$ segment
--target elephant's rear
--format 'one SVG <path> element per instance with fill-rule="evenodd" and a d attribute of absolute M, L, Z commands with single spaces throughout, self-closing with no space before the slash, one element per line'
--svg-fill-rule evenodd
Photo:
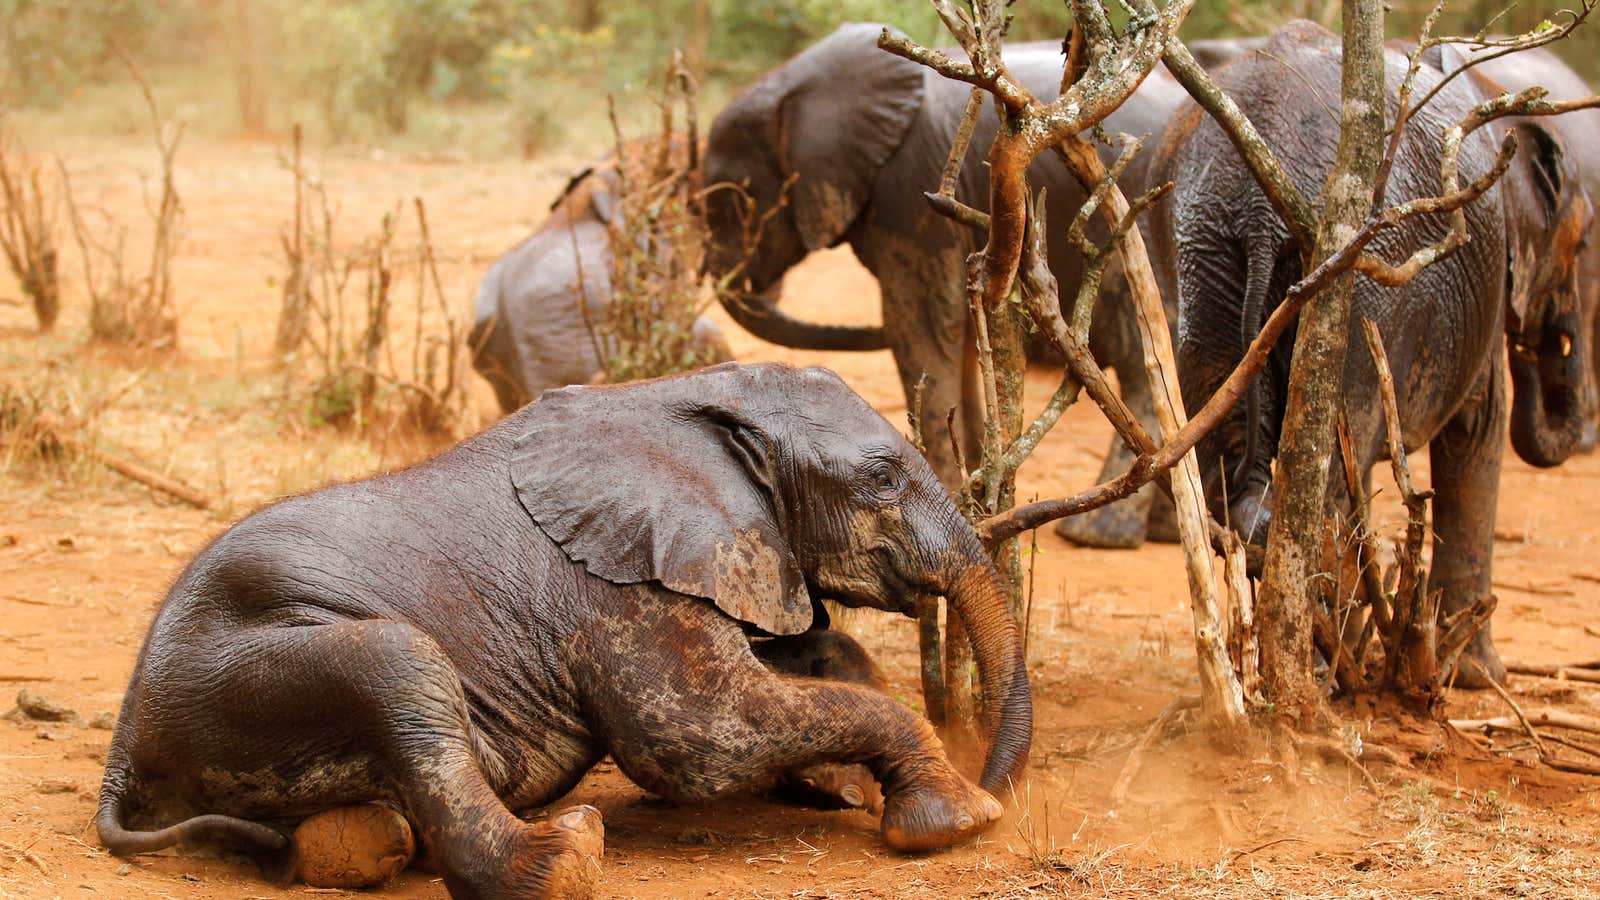
<path fill-rule="evenodd" d="M 1244 357 L 1246 347 L 1303 271 L 1289 232 L 1219 126 L 1190 103 L 1179 115 L 1156 154 L 1152 180 L 1176 182 L 1175 190 L 1160 202 L 1154 218 L 1155 255 L 1179 301 L 1178 361 L 1187 405 L 1193 415 Z M 1435 328 L 1385 328 L 1408 434 L 1430 435 L 1441 427 L 1478 374 L 1495 332 L 1496 302 L 1481 302 L 1482 285 L 1503 282 L 1502 223 L 1498 200 L 1490 199 L 1466 211 L 1474 240 L 1452 256 L 1426 269 L 1404 288 L 1386 289 L 1359 279 L 1353 297 L 1352 329 L 1367 317 L 1381 322 L 1408 321 L 1423 309 Z M 1293 23 L 1270 38 L 1266 53 L 1245 56 L 1217 73 L 1218 84 L 1244 109 L 1303 197 L 1318 197 L 1333 166 L 1339 143 L 1338 111 L 1327 106 L 1341 95 L 1341 50 L 1337 37 L 1310 23 Z M 1249 525 L 1268 486 L 1282 419 L 1292 341 L 1284 340 L 1274 351 L 1267 370 L 1226 423 L 1201 442 L 1200 453 L 1210 495 L 1220 497 L 1225 477 L 1236 523 Z M 1451 85 L 1414 117 L 1402 142 L 1388 191 L 1387 204 L 1440 193 L 1440 135 L 1470 110 L 1476 99 L 1464 86 Z M 1352 351 L 1347 357 L 1345 377 L 1352 427 L 1366 459 L 1376 453 L 1376 402 L 1367 355 Z M 1394 264 L 1444 237 L 1450 223 L 1445 216 L 1419 217 L 1373 241 L 1370 251 Z M 1462 181 L 1488 170 L 1493 148 L 1484 134 L 1473 134 L 1462 147 Z M 1390 52 L 1386 61 L 1388 83 L 1397 85 L 1405 74 L 1405 58 Z M 1425 94 L 1440 78 L 1437 72 L 1423 70 L 1416 92 Z"/>
<path fill-rule="evenodd" d="M 472 622 L 466 607 L 483 599 L 451 581 L 463 567 L 481 568 L 485 579 L 499 578 L 488 559 L 470 561 L 486 547 L 526 568 L 528 553 L 517 541 L 483 541 L 484 527 L 537 537 L 518 508 L 504 473 L 493 470 L 504 425 L 414 469 L 291 498 L 252 514 L 203 549 L 174 583 L 150 627 L 129 685 L 107 759 L 97 823 L 102 843 L 115 854 L 150 852 L 185 841 L 219 842 L 269 856 L 287 846 L 282 832 L 255 821 L 303 817 L 327 805 L 366 802 L 383 796 L 385 776 L 380 760 L 354 752 L 341 736 L 362 711 L 355 695 L 339 701 L 346 713 L 331 717 L 315 710 L 314 701 L 339 696 L 340 684 L 310 677 L 295 648 L 307 636 L 342 629 L 427 647 L 439 671 L 461 664 L 492 692 L 502 691 L 491 667 L 473 665 L 471 640 L 449 641 L 450 621 Z M 351 673 L 382 662 L 351 645 Z M 324 688 L 295 687 L 295 678 Z"/>

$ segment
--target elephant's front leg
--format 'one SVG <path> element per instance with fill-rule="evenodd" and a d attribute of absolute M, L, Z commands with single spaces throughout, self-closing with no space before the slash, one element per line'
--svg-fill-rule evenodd
<path fill-rule="evenodd" d="M 881 692 L 887 692 L 886 681 L 863 647 L 849 635 L 825 629 L 812 629 L 799 635 L 779 637 L 752 643 L 753 653 L 772 671 L 789 676 L 823 678 L 868 686 Z M 777 781 L 777 797 L 805 806 L 820 809 L 862 808 L 874 812 L 882 811 L 882 793 L 876 781 L 865 765 L 826 763 L 784 773 Z"/>
<path fill-rule="evenodd" d="M 1497 498 L 1507 419 L 1502 354 L 1496 353 L 1468 400 L 1430 444 L 1435 538 L 1428 590 L 1442 592 L 1442 608 L 1447 614 L 1468 607 L 1491 592 L 1491 569 Z M 1460 656 L 1456 686 L 1487 688 L 1489 679 L 1503 683 L 1507 674 L 1493 643 L 1489 621 L 1485 623 Z"/>
<path fill-rule="evenodd" d="M 779 774 L 823 763 L 864 763 L 883 787 L 886 799 L 881 829 L 886 843 L 902 852 L 939 849 L 983 830 L 1003 813 L 998 801 L 953 770 L 930 724 L 891 698 L 863 685 L 775 674 L 759 662 L 736 623 L 704 603 L 668 594 L 653 596 L 642 590 L 630 593 L 619 609 L 606 611 L 604 625 L 586 630 L 572 649 L 585 706 L 601 718 L 610 751 L 620 768 L 641 787 L 675 800 L 694 803 L 769 784 Z"/>

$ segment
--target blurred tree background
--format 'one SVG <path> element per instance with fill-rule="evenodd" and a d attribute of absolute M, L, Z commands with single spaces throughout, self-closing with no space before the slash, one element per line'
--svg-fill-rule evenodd
<path fill-rule="evenodd" d="M 407 135 L 445 145 L 470 133 L 475 147 L 533 155 L 564 147 L 588 153 L 608 142 L 604 95 L 615 93 L 635 123 L 652 114 L 649 104 L 627 101 L 650 96 L 671 48 L 682 47 L 704 83 L 707 116 L 732 91 L 848 20 L 892 22 L 922 41 L 938 39 L 939 24 L 927 0 L 446 0 L 90 0 L 0 0 L 0 105 L 61 107 L 123 74 L 112 48 L 121 48 L 167 86 L 188 82 L 216 96 L 218 84 L 229 84 L 226 122 L 209 123 L 219 131 L 282 132 L 302 120 L 325 142 L 376 141 Z M 1184 33 L 1190 37 L 1258 34 L 1293 17 L 1313 18 L 1335 27 L 1338 3 L 1327 0 L 1246 0 L 1197 4 Z M 1037 1 L 1016 6 L 1012 39 L 1057 39 L 1068 26 L 1064 4 Z M 1591 81 L 1600 73 L 1600 32 L 1587 28 L 1559 49 Z M 1502 0 L 1468 0 L 1449 9 L 1443 26 L 1469 32 L 1501 12 Z M 1395 0 L 1389 26 L 1396 37 L 1413 35 L 1430 5 L 1422 0 Z M 1530 28 L 1560 8 L 1550 2 L 1519 5 L 1496 23 L 1497 31 Z"/>

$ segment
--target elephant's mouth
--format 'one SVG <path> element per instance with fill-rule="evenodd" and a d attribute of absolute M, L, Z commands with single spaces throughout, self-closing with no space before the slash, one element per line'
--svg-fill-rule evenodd
<path fill-rule="evenodd" d="M 884 548 L 859 548 L 833 555 L 819 563 L 813 573 L 808 576 L 808 587 L 814 595 L 832 600 L 848 607 L 869 607 L 899 612 L 909 616 L 916 614 L 916 597 L 925 591 L 891 564 Z"/>

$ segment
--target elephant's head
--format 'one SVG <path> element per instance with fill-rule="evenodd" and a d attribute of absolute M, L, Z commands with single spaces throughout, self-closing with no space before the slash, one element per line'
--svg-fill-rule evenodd
<path fill-rule="evenodd" d="M 1591 346 L 1585 327 L 1590 311 L 1582 309 L 1578 265 L 1594 222 L 1594 209 L 1577 171 L 1552 133 L 1534 122 L 1522 122 L 1513 127 L 1520 142 L 1516 161 L 1500 187 L 1505 204 L 1509 262 L 1506 320 L 1509 362 L 1514 392 L 1510 423 L 1511 442 L 1519 457 L 1535 467 L 1559 465 L 1580 447 L 1585 424 L 1593 417 L 1586 382 Z"/>
<path fill-rule="evenodd" d="M 727 364 L 688 375 L 623 385 L 571 387 L 549 392 L 522 413 L 524 428 L 513 453 L 512 477 L 522 504 L 545 532 L 593 574 L 615 583 L 657 582 L 674 591 L 708 600 L 729 616 L 769 634 L 798 634 L 812 626 L 816 599 L 911 613 L 917 593 L 943 594 L 971 634 L 988 707 L 998 715 L 981 785 L 992 793 L 1022 771 L 1031 741 L 1031 701 L 1019 638 L 998 574 L 976 536 L 920 454 L 901 435 L 830 371 L 770 365 Z"/>
<path fill-rule="evenodd" d="M 881 329 L 841 329 L 795 322 L 780 315 L 771 299 L 783 274 L 813 251 L 838 244 L 866 209 L 872 186 L 884 164 L 900 146 L 923 101 L 925 74 L 920 66 L 880 50 L 875 44 L 883 25 L 857 23 L 845 25 L 745 89 L 717 116 L 710 130 L 704 164 L 707 221 L 710 231 L 706 257 L 706 269 L 716 277 L 734 276 L 734 297 L 725 304 L 735 319 L 758 336 L 784 345 L 822 349 L 869 349 L 883 346 Z"/>

